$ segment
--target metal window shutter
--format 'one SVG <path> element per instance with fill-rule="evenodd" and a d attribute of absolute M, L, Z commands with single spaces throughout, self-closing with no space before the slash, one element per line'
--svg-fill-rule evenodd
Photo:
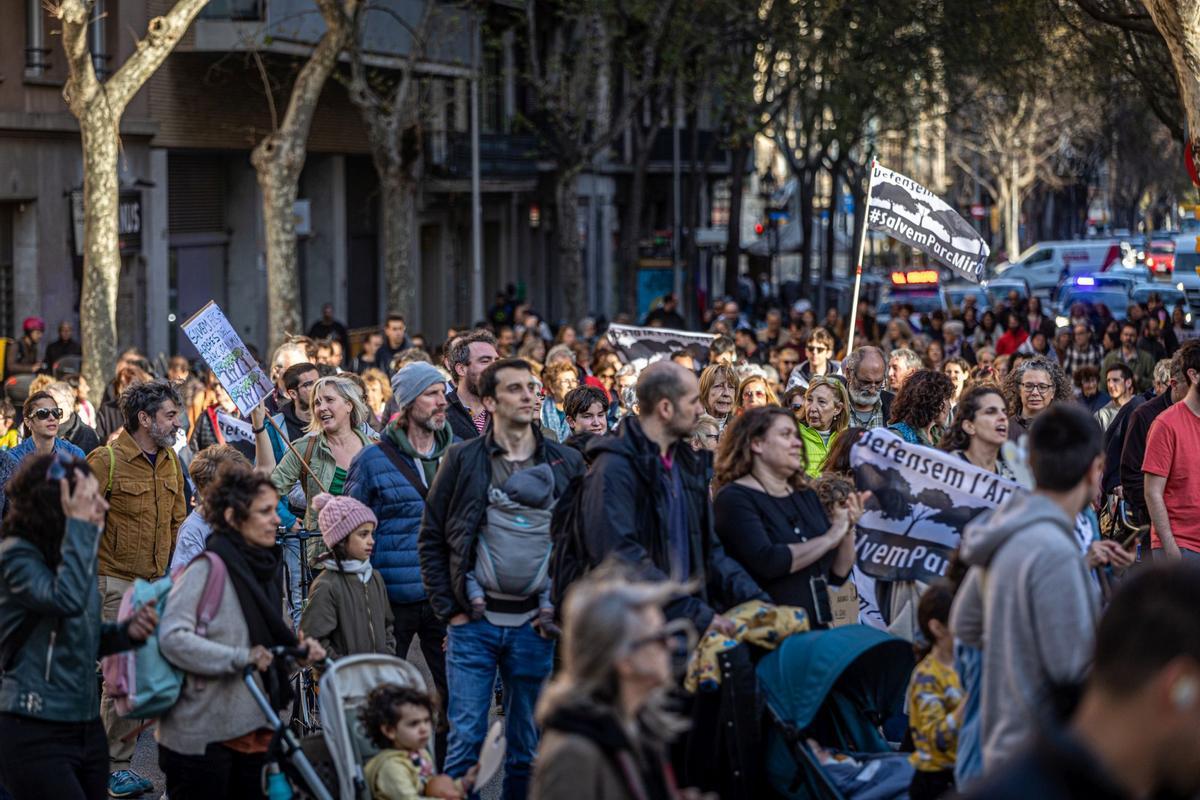
<path fill-rule="evenodd" d="M 226 230 L 225 213 L 225 159 L 220 156 L 169 154 L 168 166 L 169 229 L 171 233 L 199 233 L 222 232 Z"/>

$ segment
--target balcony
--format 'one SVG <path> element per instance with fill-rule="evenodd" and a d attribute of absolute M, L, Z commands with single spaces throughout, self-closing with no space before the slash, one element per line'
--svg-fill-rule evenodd
<path fill-rule="evenodd" d="M 536 137 L 528 135 L 500 134 L 480 134 L 480 168 L 481 176 L 492 178 L 531 178 L 537 176 L 539 160 L 543 160 Z M 446 135 L 447 144 L 444 160 L 434 168 L 438 174 L 448 178 L 469 178 L 471 174 L 471 142 L 469 133 L 450 133 Z"/>

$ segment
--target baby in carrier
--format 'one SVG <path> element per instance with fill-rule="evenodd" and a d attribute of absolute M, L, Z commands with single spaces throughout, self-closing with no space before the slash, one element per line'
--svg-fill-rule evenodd
<path fill-rule="evenodd" d="M 513 473 L 501 487 L 492 486 L 489 491 L 486 523 L 477 541 L 474 568 L 468 573 L 466 581 L 472 619 L 486 617 L 506 620 L 496 624 L 512 624 L 532 618 L 543 636 L 557 637 L 560 631 L 554 623 L 554 609 L 550 599 L 549 563 L 551 550 L 550 523 L 555 501 L 555 481 L 552 469 L 547 463 Z"/>

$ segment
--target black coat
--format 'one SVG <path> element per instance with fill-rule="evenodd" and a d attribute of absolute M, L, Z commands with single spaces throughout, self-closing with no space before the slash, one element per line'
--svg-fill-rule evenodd
<path fill-rule="evenodd" d="M 614 433 L 590 441 L 587 451 L 591 466 L 583 486 L 584 538 L 589 562 L 594 567 L 611 556 L 634 567 L 637 578 L 650 581 L 668 581 L 670 570 L 666 524 L 667 500 L 661 486 L 662 463 L 657 445 L 646 437 L 636 416 L 624 417 Z M 701 580 L 696 594 L 671 602 L 664 611 L 668 618 L 688 617 L 702 633 L 717 612 L 751 599 L 768 600 L 767 596 L 738 563 L 727 555 L 714 532 L 709 490 L 712 474 L 711 453 L 694 451 L 683 443 L 675 445 L 673 456 L 680 466 L 690 528 L 691 576 Z"/>
<path fill-rule="evenodd" d="M 470 609 L 465 576 L 473 569 L 477 538 L 486 518 L 488 503 L 487 495 L 492 479 L 491 457 L 504 452 L 495 441 L 490 428 L 483 436 L 453 445 L 448 451 L 428 492 L 418 540 L 418 553 L 423 585 L 435 614 L 444 622 Z M 533 426 L 538 462 L 550 464 L 555 476 L 555 498 L 561 497 L 570 481 L 584 472 L 583 458 L 575 449 L 544 439 L 537 426 Z"/>
<path fill-rule="evenodd" d="M 1169 389 L 1160 395 L 1144 403 L 1133 412 L 1128 423 L 1121 457 L 1120 478 L 1123 489 L 1124 498 L 1134 519 L 1139 524 L 1147 524 L 1149 520 L 1144 495 L 1144 476 L 1142 468 L 1150 427 L 1156 418 L 1172 404 L 1171 390 Z"/>
<path fill-rule="evenodd" d="M 478 438 L 480 434 L 476 428 L 470 412 L 464 405 L 459 398 L 456 391 L 452 390 L 447 393 L 448 406 L 446 412 L 448 422 L 457 438 L 464 441 Z"/>

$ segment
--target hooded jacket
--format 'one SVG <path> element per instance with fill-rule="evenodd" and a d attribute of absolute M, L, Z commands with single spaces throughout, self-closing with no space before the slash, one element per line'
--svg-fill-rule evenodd
<path fill-rule="evenodd" d="M 350 465 L 345 486 L 345 493 L 372 509 L 378 520 L 375 536 L 376 542 L 371 561 L 383 578 L 390 602 L 396 604 L 414 603 L 425 599 L 417 550 L 417 541 L 425 506 L 425 486 L 414 486 L 394 464 L 379 444 L 360 450 Z M 442 458 L 454 437 L 448 425 L 435 435 L 435 456 Z M 424 475 L 421 462 L 402 450 L 400 457 L 410 462 L 417 477 Z M 383 434 L 395 442 L 390 426 Z"/>
<path fill-rule="evenodd" d="M 1088 665 L 1099 612 L 1099 598 L 1074 534 L 1074 521 L 1055 503 L 1040 494 L 1021 494 L 975 519 L 964 531 L 960 553 L 970 570 L 955 599 L 950 621 L 953 634 L 967 645 L 983 649 L 981 713 L 984 767 L 990 771 L 1017 752 L 1032 738 L 1055 690 L 1080 682 Z"/>
<path fill-rule="evenodd" d="M 658 446 L 646 436 L 636 416 L 624 417 L 614 433 L 591 441 L 586 451 L 592 465 L 583 485 L 584 538 L 589 565 L 596 566 L 611 556 L 634 567 L 638 579 L 656 582 L 668 580 L 671 571 L 668 544 L 668 504 L 660 476 L 664 469 Z M 696 594 L 673 601 L 664 609 L 668 618 L 688 617 L 699 631 L 706 630 L 716 612 L 751 599 L 770 601 L 766 594 L 734 559 L 727 555 L 715 534 L 708 488 L 712 477 L 712 460 L 709 452 L 697 452 L 682 443 L 674 446 L 673 457 L 679 466 L 688 519 L 690 575 L 701 582 Z"/>

